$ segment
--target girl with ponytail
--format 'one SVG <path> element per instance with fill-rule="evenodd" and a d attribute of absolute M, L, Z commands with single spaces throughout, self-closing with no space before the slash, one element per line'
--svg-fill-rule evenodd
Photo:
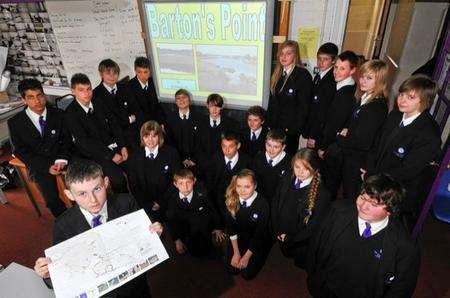
<path fill-rule="evenodd" d="M 227 231 L 230 236 L 230 244 L 227 251 L 227 268 L 230 273 L 234 275 L 241 273 L 242 277 L 247 280 L 254 278 L 261 269 L 264 264 L 271 247 L 270 236 L 268 232 L 269 228 L 269 207 L 267 201 L 255 191 L 256 187 L 256 180 L 254 172 L 247 169 L 242 169 L 237 175 L 233 176 L 231 182 L 226 191 L 226 199 L 225 203 L 228 212 L 226 221 L 227 225 Z"/>
<path fill-rule="evenodd" d="M 318 223 L 324 216 L 330 202 L 330 195 L 322 183 L 319 171 L 320 165 L 320 160 L 315 150 L 304 148 L 298 151 L 294 156 L 291 163 L 292 169 L 291 173 L 284 176 L 272 201 L 272 226 L 275 236 L 279 243 L 282 253 L 289 258 L 293 258 L 297 266 L 304 268 L 306 259 L 306 254 L 308 242 L 314 231 Z"/>

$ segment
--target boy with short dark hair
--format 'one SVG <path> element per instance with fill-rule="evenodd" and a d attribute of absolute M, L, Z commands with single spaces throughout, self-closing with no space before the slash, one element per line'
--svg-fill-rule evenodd
<path fill-rule="evenodd" d="M 181 169 L 175 172 L 173 182 L 176 190 L 168 192 L 168 208 L 166 213 L 167 217 L 167 222 L 172 238 L 175 242 L 177 252 L 183 255 L 186 251 L 195 256 L 203 256 L 207 255 L 211 247 L 211 234 L 219 235 L 219 230 L 213 230 L 218 223 L 218 217 L 205 190 L 196 183 L 196 179 L 193 173 L 188 169 Z"/>
<path fill-rule="evenodd" d="M 92 99 L 92 89 L 90 79 L 84 74 L 79 73 L 73 75 L 71 79 L 71 87 L 72 93 L 75 98 L 65 110 L 66 123 L 74 140 L 76 155 L 86 158 L 92 159 L 101 165 L 105 173 L 111 181 L 111 185 L 114 191 L 121 193 L 128 192 L 127 185 L 124 174 L 124 165 L 128 158 L 128 150 L 125 143 L 122 131 L 113 114 L 106 108 L 101 100 L 97 99 Z"/>
<path fill-rule="evenodd" d="M 165 114 L 158 100 L 153 79 L 151 76 L 151 65 L 149 59 L 145 57 L 137 57 L 134 62 L 135 77 L 130 80 L 127 84 L 127 87 L 129 91 L 129 95 L 134 98 L 134 100 L 141 112 L 142 118 L 142 123 L 152 120 L 156 121 L 160 124 L 164 124 L 166 120 Z"/>
<path fill-rule="evenodd" d="M 36 182 L 46 202 L 47 207 L 56 218 L 66 209 L 59 197 L 56 183 L 55 176 L 61 173 L 68 163 L 70 158 L 70 150 L 73 144 L 70 134 L 64 121 L 64 116 L 61 110 L 46 106 L 46 100 L 41 83 L 35 79 L 25 79 L 20 82 L 18 88 L 23 101 L 27 107 L 7 121 L 11 142 L 13 146 L 13 154 L 23 162 L 27 167 L 29 171 L 30 179 Z"/>
<path fill-rule="evenodd" d="M 252 166 L 251 166 L 256 175 L 258 183 L 257 190 L 267 199 L 269 204 L 270 204 L 278 186 L 280 180 L 283 175 L 291 169 L 291 156 L 283 150 L 286 148 L 286 135 L 282 130 L 272 129 L 267 134 L 265 144 L 265 150 L 257 154 L 253 160 Z"/>
<path fill-rule="evenodd" d="M 259 152 L 264 150 L 265 138 L 267 134 L 268 130 L 264 124 L 265 120 L 265 115 L 266 111 L 260 106 L 251 106 L 247 111 L 247 123 L 248 127 L 245 128 L 241 134 L 241 151 L 246 153 L 252 158 Z"/>
<path fill-rule="evenodd" d="M 317 53 L 317 64 L 318 72 L 315 76 L 313 82 L 313 91 L 308 118 L 305 129 L 302 136 L 307 140 L 307 147 L 312 149 L 316 148 L 316 144 L 322 137 L 322 132 L 325 125 L 327 112 L 336 92 L 336 82 L 333 75 L 333 68 L 338 52 L 338 47 L 333 43 L 329 42 L 320 46 Z"/>
<path fill-rule="evenodd" d="M 418 275 L 420 263 L 420 258 L 418 250 L 401 223 L 395 217 L 399 210 L 404 193 L 404 189 L 390 177 L 383 174 L 367 177 L 364 182 L 359 196 L 355 202 L 350 200 L 342 200 L 335 202 L 330 211 L 313 237 L 309 250 L 308 265 L 308 289 L 313 297 L 411 297 L 414 291 Z"/>
<path fill-rule="evenodd" d="M 91 160 L 74 160 L 68 167 L 65 179 L 66 188 L 65 192 L 69 199 L 77 203 L 55 220 L 53 243 L 55 245 L 69 239 L 92 228 L 135 211 L 138 209 L 134 198 L 128 194 L 114 194 L 108 193 L 109 179 L 103 175 L 102 167 Z M 136 278 L 110 293 L 107 295 L 114 297 L 151 297 L 145 274 Z M 37 274 L 42 277 L 48 286 L 51 287 L 51 281 L 49 277 L 48 265 L 52 261 L 48 258 L 41 257 L 37 259 L 34 268 Z M 162 233 L 162 227 L 157 221 L 150 226 L 150 232 Z"/>
<path fill-rule="evenodd" d="M 93 90 L 93 96 L 102 102 L 110 111 L 114 115 L 122 129 L 126 143 L 130 148 L 135 149 L 138 147 L 139 140 L 138 129 L 139 131 L 139 126 L 142 122 L 142 117 L 133 97 L 128 96 L 128 92 L 125 86 L 118 83 L 120 68 L 116 62 L 110 59 L 103 59 L 99 65 L 98 70 L 102 80 L 100 84 Z"/>

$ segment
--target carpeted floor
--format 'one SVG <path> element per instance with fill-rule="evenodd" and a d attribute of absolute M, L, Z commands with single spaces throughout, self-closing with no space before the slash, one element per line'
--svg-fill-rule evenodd
<path fill-rule="evenodd" d="M 173 244 L 167 234 L 163 241 L 172 258 L 150 271 L 149 276 L 153 297 L 243 297 L 308 297 L 305 281 L 306 275 L 303 271 L 298 269 L 288 260 L 282 256 L 277 246 L 274 246 L 267 262 L 260 274 L 253 281 L 245 281 L 240 276 L 234 277 L 227 274 L 221 259 L 197 259 L 187 256 L 180 256 L 176 255 Z M 5 205 L 0 205 L 0 264 L 7 265 L 13 261 L 32 268 L 36 258 L 43 255 L 43 250 L 51 245 L 52 217 L 46 210 L 40 219 L 36 216 L 26 195 L 22 189 L 5 191 L 9 203 Z M 414 297 L 450 297 L 450 288 L 448 280 L 450 273 L 450 232 L 449 225 L 428 217 L 423 234 L 420 240 L 422 249 L 422 265 L 418 283 Z M 40 206 L 43 211 L 44 207 L 41 202 Z"/>

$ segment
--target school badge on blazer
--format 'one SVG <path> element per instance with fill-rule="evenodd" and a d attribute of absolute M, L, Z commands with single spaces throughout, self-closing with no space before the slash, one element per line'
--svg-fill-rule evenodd
<path fill-rule="evenodd" d="M 394 153 L 397 157 L 402 158 L 406 155 L 406 152 L 404 148 L 402 147 L 398 147 L 395 151 Z"/>
<path fill-rule="evenodd" d="M 288 89 L 287 95 L 290 96 L 294 96 L 295 94 L 295 93 L 294 89 L 290 88 L 291 89 Z"/>
<path fill-rule="evenodd" d="M 387 272 L 389 273 L 386 273 L 384 281 L 385 284 L 390 285 L 394 282 L 395 278 L 395 275 L 391 272 Z"/>
<path fill-rule="evenodd" d="M 169 171 L 169 165 L 165 165 L 163 169 L 165 174 L 166 173 Z"/>
<path fill-rule="evenodd" d="M 257 221 L 259 217 L 257 213 L 253 213 L 251 217 L 251 219 L 254 223 L 255 222 Z"/>
<path fill-rule="evenodd" d="M 316 94 L 313 98 L 313 103 L 319 103 L 319 98 Z"/>

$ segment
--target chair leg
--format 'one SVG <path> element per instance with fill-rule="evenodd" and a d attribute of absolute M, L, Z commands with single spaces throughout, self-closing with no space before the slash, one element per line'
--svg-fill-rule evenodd
<path fill-rule="evenodd" d="M 0 203 L 3 204 L 7 204 L 8 202 L 8 201 L 5 195 L 2 190 L 1 188 L 0 191 Z"/>
<path fill-rule="evenodd" d="M 39 218 L 40 216 L 41 218 L 41 212 L 30 190 L 28 185 L 25 181 L 22 175 L 21 169 L 17 167 L 15 167 L 16 170 L 19 175 L 18 174 L 21 183 L 25 189 L 26 192 L 28 197 L 32 204 Z"/>

